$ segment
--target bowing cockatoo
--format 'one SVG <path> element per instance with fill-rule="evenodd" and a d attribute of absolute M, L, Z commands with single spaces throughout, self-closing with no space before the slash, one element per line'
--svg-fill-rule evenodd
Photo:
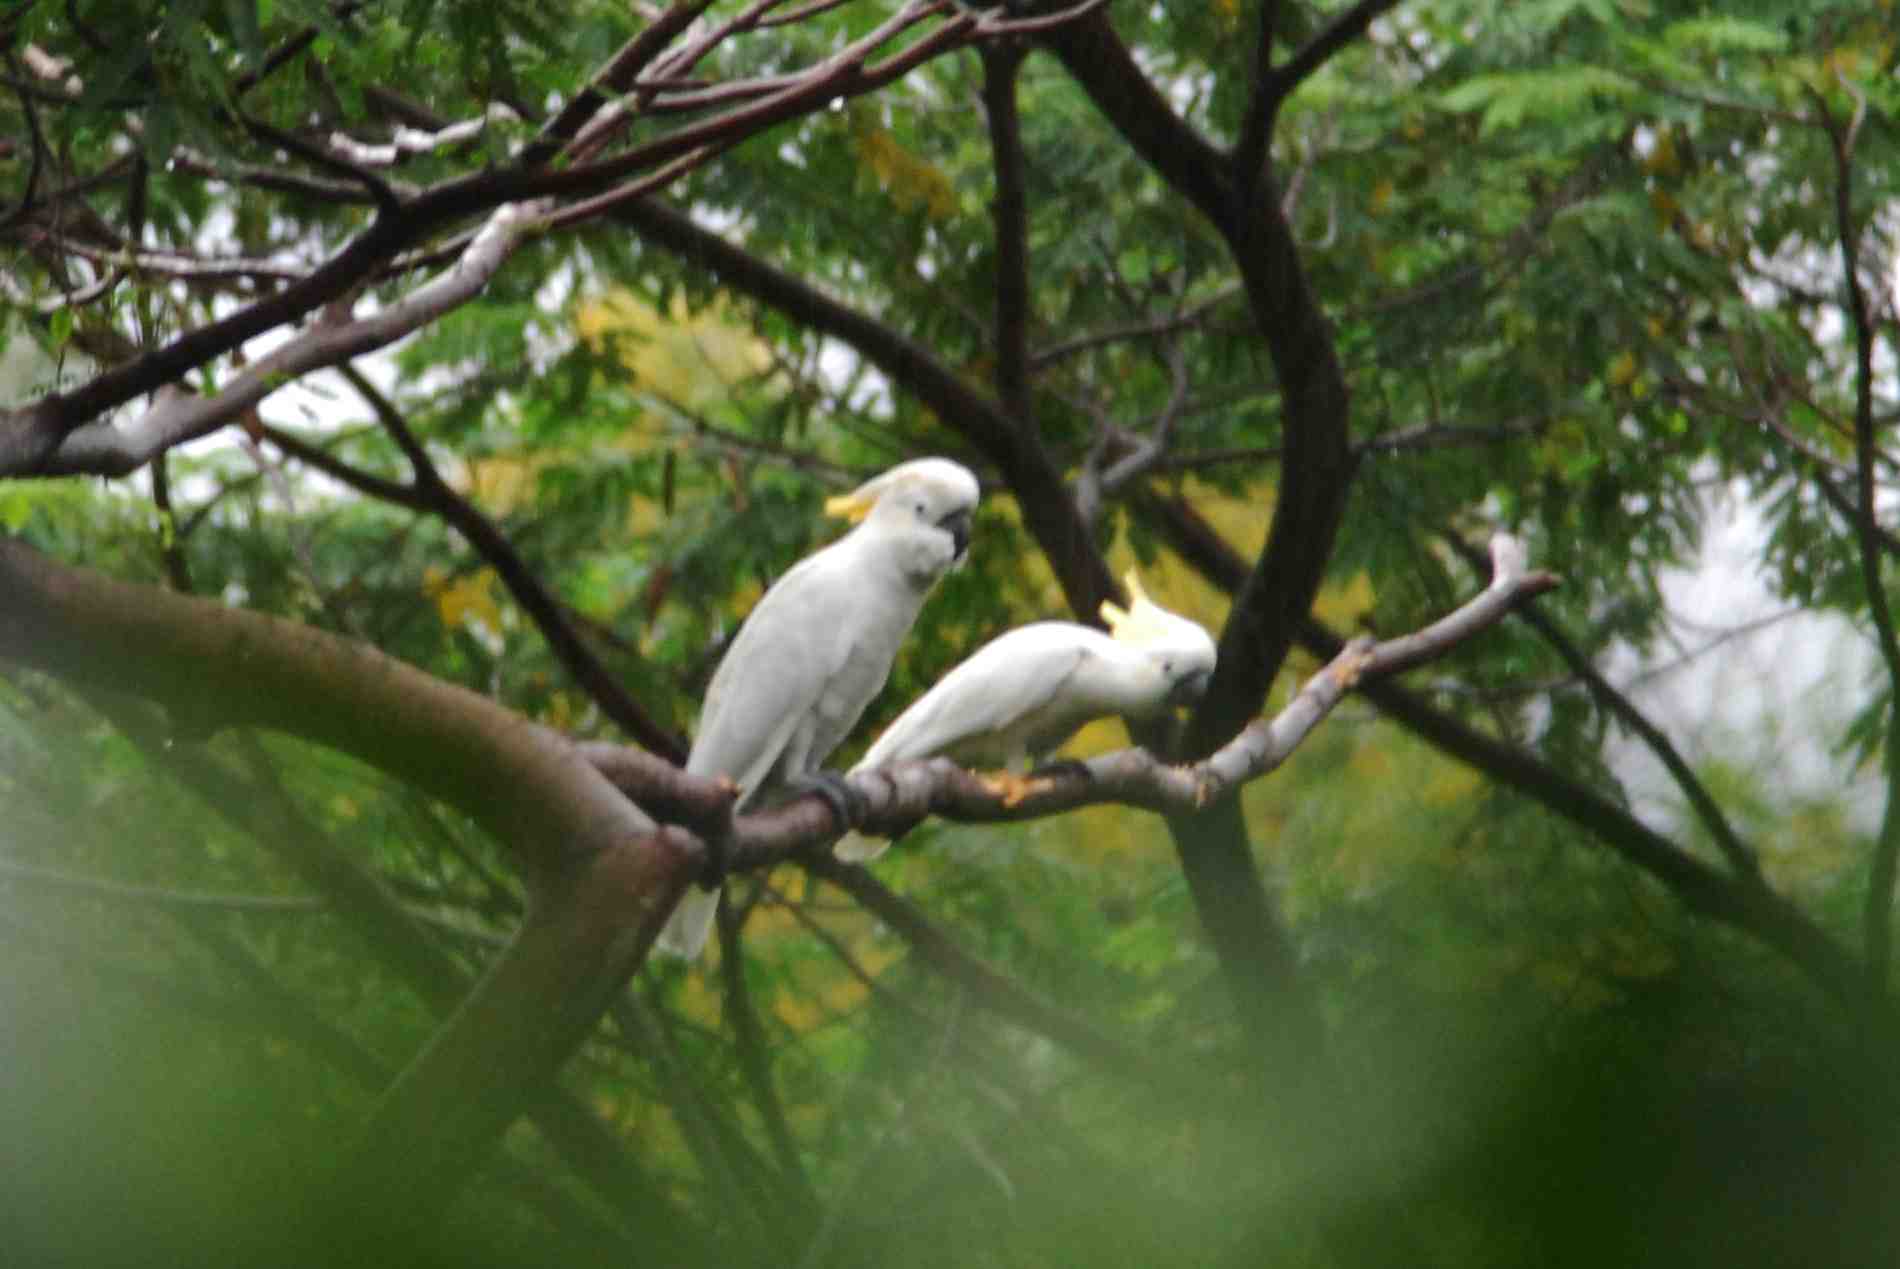
<path fill-rule="evenodd" d="M 1106 600 L 1099 609 L 1111 633 L 1064 621 L 1039 622 L 1014 629 L 989 642 L 957 666 L 895 719 L 853 768 L 854 773 L 898 762 L 944 754 L 967 766 L 997 766 L 1019 774 L 1027 769 L 1029 760 L 1055 749 L 1086 723 L 1109 714 L 1143 718 L 1199 697 L 1215 667 L 1216 644 L 1200 625 L 1152 603 L 1132 570 L 1124 579 L 1133 600 L 1127 611 Z M 836 843 L 835 856 L 849 862 L 867 862 L 882 853 L 887 843 L 852 832 Z M 1006 778 L 1001 782 L 1019 798 L 1025 786 Z"/>

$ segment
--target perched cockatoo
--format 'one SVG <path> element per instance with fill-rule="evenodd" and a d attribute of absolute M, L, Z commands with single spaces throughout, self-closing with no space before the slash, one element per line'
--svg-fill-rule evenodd
<path fill-rule="evenodd" d="M 686 768 L 691 775 L 731 778 L 739 788 L 737 810 L 756 806 L 763 797 L 809 781 L 885 683 L 899 646 L 935 583 L 966 551 L 980 487 L 968 469 L 946 458 L 926 458 L 900 464 L 826 504 L 826 513 L 856 522 L 853 531 L 798 563 L 766 591 L 745 621 L 711 680 Z M 680 956 L 695 957 L 704 944 L 719 902 L 718 889 L 690 886 L 661 935 L 657 947 Z"/>
<path fill-rule="evenodd" d="M 1202 626 L 1152 603 L 1132 570 L 1124 579 L 1133 601 L 1127 611 L 1107 601 L 1099 609 L 1111 633 L 1070 622 L 1048 621 L 1020 627 L 994 639 L 954 668 L 894 721 L 852 769 L 854 773 L 902 761 L 944 754 L 967 766 L 999 766 L 1021 775 L 1031 759 L 1055 749 L 1087 722 L 1113 714 L 1140 718 L 1199 697 L 1215 667 L 1216 645 Z M 852 833 L 833 848 L 838 859 L 865 863 L 881 854 L 889 843 Z M 1020 798 L 1025 785 L 1005 777 L 1004 785 Z"/>

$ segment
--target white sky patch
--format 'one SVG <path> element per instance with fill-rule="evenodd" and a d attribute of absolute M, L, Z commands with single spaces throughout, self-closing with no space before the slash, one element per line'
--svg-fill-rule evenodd
<path fill-rule="evenodd" d="M 1790 612 L 1791 602 L 1774 594 L 1763 569 L 1770 523 L 1739 484 L 1715 500 L 1700 556 L 1686 567 L 1665 572 L 1660 582 L 1666 605 L 1676 617 L 1680 649 L 1660 648 L 1646 659 L 1621 646 L 1600 661 L 1599 669 L 1661 727 L 1692 767 L 1717 759 L 1747 774 L 1767 800 L 1782 805 L 1799 801 L 1831 801 L 1843 806 L 1854 831 L 1872 833 L 1878 824 L 1883 788 L 1875 770 L 1856 771 L 1836 748 L 1851 719 L 1868 701 L 1879 667 L 1878 654 L 1862 631 L 1839 613 Z M 1690 822 L 1690 814 L 1672 778 L 1641 741 L 1618 730 L 1611 737 L 1606 756 L 1631 796 L 1634 811 L 1653 827 L 1673 833 Z"/>

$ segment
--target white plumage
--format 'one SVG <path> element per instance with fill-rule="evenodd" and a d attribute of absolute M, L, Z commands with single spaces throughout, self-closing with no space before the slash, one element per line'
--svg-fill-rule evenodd
<path fill-rule="evenodd" d="M 1071 622 L 1048 621 L 1017 628 L 989 642 L 953 669 L 898 717 L 853 768 L 853 772 L 943 754 L 967 766 L 999 766 L 1021 773 L 1031 758 L 1054 750 L 1090 720 L 1114 714 L 1141 718 L 1198 696 L 1215 666 L 1216 647 L 1204 628 L 1151 602 L 1132 572 L 1125 579 L 1134 600 L 1129 611 L 1105 602 L 1102 610 L 1112 634 Z M 838 858 L 863 863 L 882 853 L 888 843 L 850 833 L 834 847 Z"/>
<path fill-rule="evenodd" d="M 686 770 L 693 775 L 730 777 L 740 787 L 738 810 L 755 806 L 767 795 L 816 772 L 883 686 L 901 642 L 935 583 L 964 553 L 979 492 L 975 476 L 954 461 L 934 457 L 901 464 L 826 505 L 827 512 L 860 522 L 849 534 L 798 563 L 762 596 L 728 649 L 709 686 Z M 679 956 L 696 957 L 705 941 L 718 905 L 719 891 L 690 886 L 656 945 Z"/>

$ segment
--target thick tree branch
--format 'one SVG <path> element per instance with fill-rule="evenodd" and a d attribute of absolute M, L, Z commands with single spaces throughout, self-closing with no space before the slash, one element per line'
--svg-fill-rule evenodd
<path fill-rule="evenodd" d="M 1179 119 L 1116 34 L 1105 12 L 1097 13 L 1043 35 L 1042 42 L 1056 56 L 1097 107 L 1145 161 L 1217 227 L 1228 223 L 1233 191 L 1226 174 L 1229 167 L 1220 151 Z"/>
<path fill-rule="evenodd" d="M 530 879 L 563 875 L 581 860 L 651 835 L 654 825 L 561 741 L 483 697 L 433 678 L 366 646 L 291 622 L 113 580 L 60 565 L 16 541 L 0 538 L 0 655 L 83 685 L 148 697 L 168 707 L 176 725 L 187 736 L 229 726 L 256 725 L 282 731 L 355 755 L 467 811 L 513 853 Z"/>
<path fill-rule="evenodd" d="M 468 999 L 385 1094 L 338 1174 L 336 1204 L 328 1213 L 332 1234 L 348 1234 L 366 1252 L 392 1237 L 406 1244 L 432 1228 L 446 1205 L 487 1156 L 500 1132 L 520 1113 L 532 1090 L 542 1089 L 595 1025 L 643 959 L 688 880 L 683 871 L 673 867 L 661 832 L 600 854 L 563 884 L 544 888 L 516 937 Z"/>
<path fill-rule="evenodd" d="M 1025 50 L 1019 45 L 996 43 L 982 49 L 983 82 L 982 95 L 989 132 L 995 187 L 991 205 L 995 251 L 994 339 L 996 360 L 995 381 L 998 398 L 1020 428 L 1034 428 L 1028 373 L 1029 283 L 1027 203 L 1017 84 Z"/>
<path fill-rule="evenodd" d="M 1311 608 L 1342 517 L 1353 461 L 1347 435 L 1348 393 L 1329 326 L 1310 288 L 1296 242 L 1270 174 L 1262 170 L 1237 178 L 1233 165 L 1184 122 L 1153 86 L 1105 18 L 1099 14 L 1044 37 L 1072 77 L 1139 155 L 1222 233 L 1239 271 L 1254 320 L 1274 364 L 1283 402 L 1283 458 L 1268 540 L 1246 582 L 1239 588 L 1220 640 L 1215 676 L 1181 743 L 1187 757 L 1211 753 L 1259 710 L 1294 640 L 1295 617 Z M 1253 1039 L 1264 1051 L 1278 1045 L 1269 1008 L 1250 1008 L 1263 981 L 1290 981 L 1291 967 L 1265 932 L 1274 921 L 1240 817 L 1223 809 L 1220 832 L 1212 821 L 1196 825 L 1176 816 L 1169 823 L 1191 891 Z M 1281 1069 L 1270 1073 L 1268 1084 L 1296 1079 L 1298 1054 L 1280 1047 Z M 1262 156 L 1271 141 L 1271 112 L 1255 124 Z M 1262 58 L 1271 38 L 1271 26 L 1262 31 Z"/>
<path fill-rule="evenodd" d="M 437 1015 L 449 1016 L 467 995 L 472 979 L 369 870 L 313 824 L 279 782 L 274 764 L 255 741 L 244 746 L 251 779 L 244 779 L 200 746 L 170 743 L 156 721 L 128 700 L 91 692 L 93 703 L 138 745 L 155 768 L 172 776 L 217 814 L 283 862 L 326 900 L 326 909 L 356 934 L 373 955 L 410 985 Z M 593 1113 L 549 1079 L 524 1088 L 528 1114 L 546 1139 L 607 1204 L 626 1213 L 636 1225 L 663 1228 L 683 1249 L 691 1245 L 692 1227 L 661 1199 L 654 1184 L 631 1167 L 623 1147 Z"/>

